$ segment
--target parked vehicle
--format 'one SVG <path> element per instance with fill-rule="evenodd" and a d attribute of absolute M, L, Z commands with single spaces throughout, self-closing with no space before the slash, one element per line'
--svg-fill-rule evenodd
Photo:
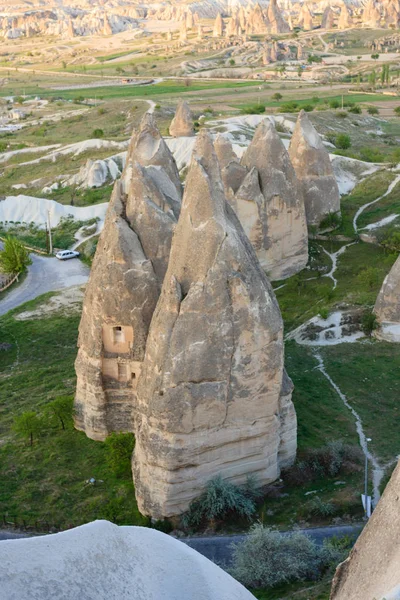
<path fill-rule="evenodd" d="M 64 250 L 56 253 L 56 258 L 60 260 L 66 260 L 79 257 L 80 253 L 76 251 L 70 250 Z"/>

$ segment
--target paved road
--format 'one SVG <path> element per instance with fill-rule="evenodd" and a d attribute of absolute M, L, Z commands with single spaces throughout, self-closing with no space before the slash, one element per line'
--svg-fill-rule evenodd
<path fill-rule="evenodd" d="M 89 268 L 78 259 L 74 259 L 66 261 L 60 261 L 53 257 L 48 257 L 31 254 L 32 264 L 29 268 L 28 274 L 21 285 L 11 288 L 10 290 L 0 302 L 0 315 L 3 315 L 10 310 L 47 292 L 59 290 L 72 286 L 86 283 L 89 275 Z M 2 246 L 0 243 L 0 250 Z"/>
<path fill-rule="evenodd" d="M 10 532 L 11 531 L 4 531 L 0 530 L 0 541 L 10 539 L 18 539 L 28 537 L 26 534 Z"/>
<path fill-rule="evenodd" d="M 247 535 L 235 535 L 231 536 L 195 537 L 181 540 L 206 557 L 216 563 L 221 565 L 230 566 L 232 559 L 232 544 L 242 543 L 245 539 Z M 324 540 L 335 536 L 342 537 L 346 535 L 352 536 L 356 539 L 364 526 L 360 525 L 350 526 L 340 526 L 300 530 L 309 535 L 318 545 L 322 545 Z M 284 532 L 287 534 L 292 532 Z"/>

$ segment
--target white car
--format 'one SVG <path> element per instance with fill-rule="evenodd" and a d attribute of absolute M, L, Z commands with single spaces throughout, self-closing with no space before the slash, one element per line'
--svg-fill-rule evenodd
<path fill-rule="evenodd" d="M 56 253 L 56 258 L 60 260 L 66 260 L 79 257 L 80 253 L 76 251 L 68 250 L 63 250 Z"/>

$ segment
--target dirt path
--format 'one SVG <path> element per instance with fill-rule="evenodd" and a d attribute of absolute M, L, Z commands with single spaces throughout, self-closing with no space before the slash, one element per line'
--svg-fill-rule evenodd
<path fill-rule="evenodd" d="M 367 208 L 377 203 L 391 193 L 396 186 L 400 181 L 400 173 L 393 181 L 389 186 L 387 190 L 384 194 L 373 201 L 366 204 L 360 207 L 356 213 L 353 220 L 353 229 L 356 234 L 358 230 L 357 222 L 360 216 L 364 211 Z"/>

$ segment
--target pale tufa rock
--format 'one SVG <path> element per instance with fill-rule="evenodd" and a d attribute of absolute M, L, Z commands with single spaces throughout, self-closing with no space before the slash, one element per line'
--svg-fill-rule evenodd
<path fill-rule="evenodd" d="M 169 128 L 169 132 L 172 137 L 189 137 L 194 135 L 194 131 L 193 120 L 191 113 L 190 108 L 187 102 L 181 99 L 178 103 L 175 115 L 171 123 Z"/>
<path fill-rule="evenodd" d="M 376 301 L 374 309 L 379 325 L 373 335 L 379 339 L 391 342 L 400 342 L 400 255 L 387 276 L 386 276 Z"/>

